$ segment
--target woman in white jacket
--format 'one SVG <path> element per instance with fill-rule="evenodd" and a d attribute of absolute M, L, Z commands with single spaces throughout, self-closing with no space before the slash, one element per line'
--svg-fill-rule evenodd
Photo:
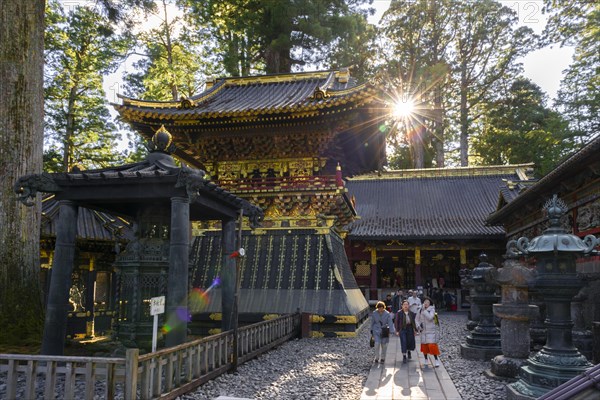
<path fill-rule="evenodd" d="M 417 326 L 419 326 L 421 330 L 421 351 L 424 355 L 427 362 L 429 361 L 428 356 L 431 353 L 434 357 L 435 367 L 439 367 L 440 363 L 438 357 L 441 354 L 437 343 L 438 341 L 438 327 L 435 322 L 435 307 L 430 298 L 426 297 L 424 300 L 423 305 L 417 314 Z"/>

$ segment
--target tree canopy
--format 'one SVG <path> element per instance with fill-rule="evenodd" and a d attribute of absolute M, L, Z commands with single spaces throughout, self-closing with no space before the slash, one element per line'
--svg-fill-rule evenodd
<path fill-rule="evenodd" d="M 569 122 L 571 127 L 578 137 L 580 142 L 584 142 L 595 135 L 600 133 L 600 81 L 600 32 L 600 3 L 586 0 L 579 0 L 568 2 L 553 0 L 545 0 L 545 10 L 549 15 L 549 20 L 545 30 L 544 40 L 548 43 L 556 43 L 574 46 L 575 50 L 572 63 L 568 68 L 560 87 L 556 101 L 557 107 Z"/>
<path fill-rule="evenodd" d="M 367 2 L 362 0 L 181 0 L 178 2 L 188 10 L 187 15 L 201 26 L 208 28 L 217 44 L 217 49 L 226 72 L 233 76 L 247 75 L 261 71 L 268 73 L 282 73 L 291 72 L 295 66 L 301 68 L 310 64 L 326 64 L 332 49 L 339 44 L 357 43 L 356 38 L 365 37 L 367 9 L 361 7 Z"/>
<path fill-rule="evenodd" d="M 490 165 L 516 164 L 534 162 L 537 176 L 542 176 L 549 172 L 558 162 L 564 156 L 574 149 L 572 134 L 565 119 L 561 117 L 559 113 L 548 108 L 546 96 L 538 86 L 526 78 L 518 78 L 494 101 L 485 106 L 482 131 L 473 141 L 474 156 L 481 164 Z"/>

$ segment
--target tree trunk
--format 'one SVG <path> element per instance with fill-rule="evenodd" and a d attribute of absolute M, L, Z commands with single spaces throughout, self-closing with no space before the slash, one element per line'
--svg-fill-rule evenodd
<path fill-rule="evenodd" d="M 468 97 L 467 64 L 464 60 L 461 65 L 460 101 L 460 158 L 461 166 L 468 166 Z"/>
<path fill-rule="evenodd" d="M 420 117 L 416 117 L 417 121 L 412 138 L 413 158 L 413 169 L 421 169 L 425 167 L 425 141 L 427 132 L 427 128 L 422 118 Z"/>
<path fill-rule="evenodd" d="M 265 51 L 266 72 L 269 74 L 284 73 L 290 73 L 292 64 L 290 54 L 290 49 L 282 50 L 284 51 L 274 49 L 273 47 L 269 46 Z"/>
<path fill-rule="evenodd" d="M 63 153 L 63 172 L 69 172 L 74 162 L 73 155 L 73 145 L 75 133 L 75 103 L 77 96 L 78 87 L 76 83 L 70 90 L 67 108 Z"/>
<path fill-rule="evenodd" d="M 43 51 L 45 2 L 41 0 L 15 1 L 0 1 L 0 99 L 0 210 L 0 344 L 22 343 L 40 340 L 43 321 L 43 312 L 39 279 L 39 243 L 41 204 L 39 196 L 33 207 L 27 207 L 17 202 L 13 186 L 19 176 L 42 172 L 43 122 Z"/>

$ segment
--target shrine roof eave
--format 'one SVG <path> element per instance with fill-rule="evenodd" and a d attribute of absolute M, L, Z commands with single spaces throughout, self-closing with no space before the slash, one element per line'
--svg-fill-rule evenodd
<path fill-rule="evenodd" d="M 119 113 L 128 121 L 134 117 L 184 120 L 192 118 L 197 120 L 204 119 L 237 118 L 267 116 L 284 116 L 288 118 L 304 117 L 306 113 L 315 113 L 336 108 L 369 103 L 377 100 L 383 101 L 381 85 L 374 82 L 357 85 L 347 80 L 342 83 L 333 71 L 314 74 L 291 74 L 276 76 L 229 78 L 222 78 L 206 90 L 198 95 L 176 101 L 149 101 L 121 96 L 122 104 L 112 104 Z"/>
<path fill-rule="evenodd" d="M 346 236 L 349 240 L 358 241 L 388 241 L 392 240 L 407 241 L 413 241 L 417 242 L 424 241 L 432 241 L 442 240 L 450 242 L 485 240 L 490 240 L 505 241 L 505 234 L 503 229 L 502 231 L 497 233 L 485 235 L 478 234 L 446 235 L 410 235 L 406 236 L 398 235 L 360 235 L 350 233 Z"/>
<path fill-rule="evenodd" d="M 385 115 L 389 114 L 390 110 L 384 105 L 380 103 L 374 98 L 323 107 L 294 110 L 249 110 L 232 112 L 212 113 L 181 113 L 129 108 L 122 105 L 113 105 L 123 121 L 131 124 L 134 128 L 143 130 L 148 134 L 152 135 L 155 130 L 163 124 L 171 130 L 177 129 L 194 130 L 224 130 L 242 126 L 248 126 L 286 124 L 295 124 L 308 121 L 322 122 L 323 118 L 328 119 L 341 118 L 349 113 L 360 111 Z"/>
<path fill-rule="evenodd" d="M 536 200 L 541 197 L 548 197 L 559 187 L 561 182 L 573 178 L 576 174 L 588 169 L 596 171 L 600 171 L 600 135 L 598 135 L 581 149 L 565 160 L 554 169 L 535 183 L 526 189 L 519 195 L 510 202 L 500 209 L 490 214 L 486 219 L 486 223 L 490 225 L 497 225 L 502 223 L 528 204 L 536 204 Z"/>
<path fill-rule="evenodd" d="M 238 197 L 209 181 L 203 179 L 204 175 L 196 173 L 201 171 L 185 168 L 173 168 L 169 171 L 158 169 L 149 171 L 146 163 L 138 163 L 124 166 L 114 170 L 103 170 L 63 173 L 29 175 L 18 179 L 14 189 L 25 204 L 32 205 L 26 201 L 38 192 L 55 194 L 56 201 L 69 200 L 83 207 L 128 217 L 135 217 L 138 206 L 151 204 L 169 207 L 172 197 L 188 197 L 190 201 L 190 220 L 236 218 L 242 209 L 245 216 L 259 222 L 263 215 L 262 209 L 253 205 L 246 200 Z M 182 180 L 183 175 L 191 175 L 193 179 L 186 177 Z M 146 170 L 139 170 L 144 165 Z"/>

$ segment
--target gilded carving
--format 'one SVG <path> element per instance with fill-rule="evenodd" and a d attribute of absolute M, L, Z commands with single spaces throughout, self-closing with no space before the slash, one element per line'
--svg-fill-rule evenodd
<path fill-rule="evenodd" d="M 353 315 L 345 315 L 339 316 L 340 315 L 336 316 L 336 320 L 335 323 L 342 324 L 356 324 L 357 322 L 356 317 Z"/>

